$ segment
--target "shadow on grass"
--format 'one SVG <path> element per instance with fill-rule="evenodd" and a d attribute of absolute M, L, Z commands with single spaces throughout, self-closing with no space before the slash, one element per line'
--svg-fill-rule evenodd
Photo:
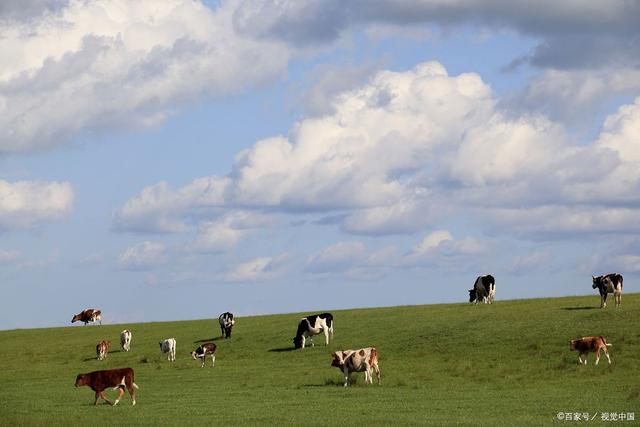
<path fill-rule="evenodd" d="M 294 347 L 284 347 L 282 348 L 277 348 L 267 350 L 270 352 L 288 352 L 296 350 L 296 348 Z"/>
<path fill-rule="evenodd" d="M 579 310 L 590 310 L 597 309 L 600 307 L 590 306 L 582 306 L 578 307 L 564 307 L 561 309 L 570 311 Z"/>
<path fill-rule="evenodd" d="M 223 338 L 219 337 L 213 337 L 215 338 L 205 339 L 197 340 L 192 343 L 202 343 L 206 342 L 217 341 Z"/>
<path fill-rule="evenodd" d="M 303 384 L 298 387 L 303 388 L 317 388 L 332 387 L 330 386 L 337 387 L 344 387 L 344 382 L 342 381 L 331 379 L 326 379 L 324 383 Z M 350 385 L 355 385 L 357 381 L 353 381 Z"/>

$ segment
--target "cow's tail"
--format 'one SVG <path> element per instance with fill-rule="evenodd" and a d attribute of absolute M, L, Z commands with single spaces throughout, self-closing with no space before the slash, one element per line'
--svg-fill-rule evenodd
<path fill-rule="evenodd" d="M 605 345 L 605 346 L 609 347 L 613 345 L 611 343 L 607 343 L 604 337 L 602 336 L 600 336 L 600 338 Z"/>
<path fill-rule="evenodd" d="M 123 388 L 126 387 L 125 378 L 127 377 L 123 376 L 121 382 L 114 387 L 113 386 L 113 390 L 115 390 L 121 387 Z"/>
<path fill-rule="evenodd" d="M 139 386 L 134 382 L 132 382 L 133 387 L 137 389 L 139 389 Z"/>

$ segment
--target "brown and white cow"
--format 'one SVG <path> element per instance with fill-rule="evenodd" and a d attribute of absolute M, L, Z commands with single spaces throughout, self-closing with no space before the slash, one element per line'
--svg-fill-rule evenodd
<path fill-rule="evenodd" d="M 85 325 L 90 322 L 93 323 L 97 321 L 101 324 L 101 311 L 93 309 L 86 309 L 79 313 L 73 316 L 71 323 L 78 321 L 84 322 Z"/>
<path fill-rule="evenodd" d="M 592 276 L 592 288 L 594 289 L 598 288 L 601 299 L 601 303 L 600 308 L 605 308 L 607 296 L 609 293 L 613 293 L 615 298 L 615 306 L 618 307 L 621 305 L 621 296 L 623 284 L 623 279 L 622 275 L 616 273 L 612 273 L 602 276 Z"/>
<path fill-rule="evenodd" d="M 345 379 L 344 388 L 351 382 L 351 372 L 365 372 L 365 383 L 372 383 L 372 369 L 376 372 L 378 384 L 380 384 L 380 372 L 378 364 L 378 350 L 374 347 L 369 347 L 356 350 L 345 350 L 333 352 L 332 355 L 333 359 L 331 365 L 338 368 L 343 372 Z"/>
<path fill-rule="evenodd" d="M 212 367 L 216 366 L 215 365 L 216 352 L 217 348 L 216 344 L 212 342 L 208 342 L 201 345 L 193 351 L 191 353 L 192 358 L 197 361 L 198 357 L 202 359 L 201 363 L 201 367 L 205 367 L 205 360 L 207 355 L 211 355 L 212 361 Z"/>
<path fill-rule="evenodd" d="M 107 340 L 103 340 L 97 344 L 96 349 L 97 358 L 98 360 L 102 360 L 106 358 L 108 354 L 109 348 L 111 344 L 111 342 Z"/>
<path fill-rule="evenodd" d="M 126 352 L 130 351 L 130 346 L 132 338 L 132 335 L 130 330 L 129 330 L 124 329 L 120 334 L 120 343 L 122 351 Z"/>
<path fill-rule="evenodd" d="M 607 347 L 613 345 L 606 342 L 605 338 L 602 336 L 590 336 L 570 341 L 570 349 L 579 352 L 579 364 L 587 364 L 586 355 L 591 352 L 596 352 L 596 358 L 595 365 L 598 365 L 600 357 L 600 351 L 604 350 L 606 356 L 609 364 L 611 364 L 611 361 Z M 582 356 L 585 355 L 584 363 L 582 357 Z"/>
<path fill-rule="evenodd" d="M 134 381 L 134 371 L 130 368 L 122 368 L 116 369 L 96 371 L 84 374 L 78 374 L 75 383 L 75 387 L 88 386 L 95 392 L 95 398 L 94 405 L 98 405 L 98 399 L 101 398 L 109 404 L 114 406 L 118 404 L 125 392 L 124 389 L 127 388 L 132 400 L 132 405 L 136 405 L 135 390 L 139 388 Z M 104 390 L 111 387 L 114 389 L 120 388 L 120 394 L 113 404 L 104 396 Z"/>

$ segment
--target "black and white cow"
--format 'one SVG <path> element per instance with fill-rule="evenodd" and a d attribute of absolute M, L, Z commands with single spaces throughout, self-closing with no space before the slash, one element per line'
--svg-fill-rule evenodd
<path fill-rule="evenodd" d="M 217 347 L 215 343 L 211 342 L 208 342 L 201 345 L 193 351 L 192 350 L 191 355 L 194 360 L 201 359 L 201 367 L 205 367 L 205 360 L 207 355 L 210 355 L 212 359 L 212 367 L 215 366 L 215 362 L 216 354 Z"/>
<path fill-rule="evenodd" d="M 219 316 L 219 322 L 221 330 L 222 336 L 224 338 L 230 338 L 233 326 L 235 324 L 234 315 L 229 312 L 225 312 Z"/>
<path fill-rule="evenodd" d="M 621 296 L 623 284 L 623 276 L 617 273 L 613 273 L 602 276 L 592 276 L 592 289 L 598 289 L 601 297 L 601 308 L 605 308 L 606 304 L 607 294 L 613 293 L 615 298 L 615 306 L 617 307 L 621 305 Z"/>
<path fill-rule="evenodd" d="M 333 316 L 329 313 L 324 313 L 307 316 L 301 319 L 298 326 L 296 335 L 293 339 L 293 341 L 295 348 L 304 348 L 306 339 L 307 338 L 311 341 L 311 345 L 314 346 L 312 336 L 324 333 L 325 337 L 325 345 L 329 344 L 330 339 L 333 340 Z"/>
<path fill-rule="evenodd" d="M 494 301 L 495 297 L 495 280 L 493 276 L 488 274 L 480 276 L 476 279 L 473 289 L 469 290 L 469 302 L 477 304 L 481 300 L 486 304 L 490 304 Z"/>

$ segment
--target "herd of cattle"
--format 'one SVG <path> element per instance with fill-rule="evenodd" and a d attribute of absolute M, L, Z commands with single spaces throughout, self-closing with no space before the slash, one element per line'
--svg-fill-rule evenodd
<path fill-rule="evenodd" d="M 89 386 L 95 393 L 95 406 L 101 398 L 111 405 L 117 405 L 127 389 L 132 399 L 132 405 L 136 404 L 135 391 L 138 387 L 134 381 L 134 371 L 130 368 L 95 371 L 77 376 L 75 386 Z M 351 373 L 356 372 L 365 372 L 365 383 L 372 383 L 374 371 L 380 385 L 380 370 L 378 364 L 378 350 L 374 347 L 367 348 L 342 350 L 333 352 L 331 365 L 340 369 L 344 376 L 346 388 L 352 382 Z M 326 346 L 333 339 L 334 327 L 334 319 L 332 313 L 323 313 L 307 316 L 300 319 L 293 342 L 295 349 L 305 348 L 308 342 L 313 347 L 313 336 L 324 334 Z M 570 341 L 570 349 L 579 353 L 579 363 L 587 365 L 586 354 L 593 351 L 596 357 L 595 364 L 598 365 L 601 351 L 605 353 L 609 364 L 612 364 L 607 347 L 612 345 L 601 336 L 590 336 Z M 605 308 L 608 293 L 614 294 L 616 307 L 620 307 L 623 282 L 622 275 L 615 273 L 599 276 L 592 276 L 592 287 L 599 290 L 600 298 L 600 307 Z M 491 275 L 482 275 L 476 278 L 473 289 L 469 289 L 469 302 L 476 304 L 481 301 L 488 305 L 494 302 L 496 293 L 495 278 Z M 201 359 L 201 367 L 205 366 L 206 357 L 211 356 L 212 368 L 215 364 L 217 345 L 212 342 L 205 342 L 192 351 L 191 355 L 194 360 Z M 101 323 L 101 310 L 87 309 L 72 317 L 72 323 L 80 321 L 85 324 L 97 322 Z M 235 321 L 233 313 L 225 312 L 218 317 L 222 338 L 230 338 Z M 176 359 L 176 338 L 169 338 L 159 342 L 160 352 L 167 355 L 167 359 L 172 362 Z M 132 332 L 126 329 L 120 333 L 120 344 L 122 351 L 127 352 L 131 350 Z M 103 340 L 96 345 L 97 360 L 102 360 L 107 357 L 111 341 Z M 104 395 L 104 390 L 111 387 L 120 391 L 118 398 L 112 403 Z"/>

